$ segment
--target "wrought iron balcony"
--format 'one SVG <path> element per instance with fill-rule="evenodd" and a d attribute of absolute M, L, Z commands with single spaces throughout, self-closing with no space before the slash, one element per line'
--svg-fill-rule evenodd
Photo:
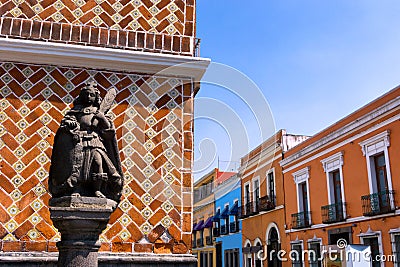
<path fill-rule="evenodd" d="M 253 207 L 252 214 L 250 215 L 254 215 L 259 213 L 260 211 L 260 199 L 256 199 L 258 200 L 251 203 L 253 203 Z"/>
<path fill-rule="evenodd" d="M 266 195 L 266 196 L 261 197 L 259 201 L 259 210 L 262 211 L 266 211 L 271 210 L 275 208 L 275 196 L 270 196 Z"/>
<path fill-rule="evenodd" d="M 239 222 L 231 222 L 229 227 L 230 233 L 234 233 L 239 232 Z"/>
<path fill-rule="evenodd" d="M 347 218 L 344 217 L 344 211 L 346 203 L 342 202 L 339 202 L 334 204 L 323 206 L 321 208 L 322 218 L 322 222 L 326 224 L 338 222 L 343 221 Z"/>
<path fill-rule="evenodd" d="M 221 235 L 225 235 L 229 234 L 229 225 L 222 225 L 221 227 L 221 231 L 220 233 Z"/>
<path fill-rule="evenodd" d="M 249 202 L 244 205 L 240 207 L 238 216 L 240 220 L 241 219 L 245 219 L 244 218 L 258 214 L 260 211 L 260 202 L 259 200 L 257 201 Z"/>
<path fill-rule="evenodd" d="M 203 247 L 204 246 L 204 242 L 203 239 L 198 239 L 197 242 L 197 247 Z"/>
<path fill-rule="evenodd" d="M 206 236 L 206 245 L 213 245 L 213 241 L 211 236 Z"/>
<path fill-rule="evenodd" d="M 362 203 L 363 215 L 366 216 L 371 216 L 388 213 L 396 211 L 395 210 L 395 202 L 394 191 L 384 190 L 386 191 L 382 191 L 367 195 L 361 197 Z"/>
<path fill-rule="evenodd" d="M 250 213 L 250 205 L 246 204 L 242 206 L 240 206 L 239 211 L 238 217 L 239 219 L 243 219 L 248 217 Z"/>
<path fill-rule="evenodd" d="M 213 229 L 213 236 L 215 237 L 219 237 L 220 235 L 220 229 L 216 227 L 214 228 Z"/>
<path fill-rule="evenodd" d="M 292 219 L 292 228 L 294 229 L 305 228 L 311 226 L 311 212 L 307 211 L 303 212 L 302 212 L 294 214 L 291 215 Z"/>

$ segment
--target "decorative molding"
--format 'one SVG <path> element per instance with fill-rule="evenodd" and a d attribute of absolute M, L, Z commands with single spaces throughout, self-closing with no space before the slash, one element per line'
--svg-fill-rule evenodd
<path fill-rule="evenodd" d="M 373 121 L 378 117 L 399 107 L 400 105 L 400 96 L 399 96 L 370 112 L 365 115 L 358 118 L 337 130 L 319 139 L 297 152 L 287 157 L 280 162 L 282 167 L 297 160 L 302 157 L 312 152 L 313 152 L 334 140 L 340 138 L 361 126 L 365 125 Z"/>
<path fill-rule="evenodd" d="M 306 167 L 300 170 L 299 170 L 292 174 L 294 179 L 295 183 L 298 184 L 302 182 L 307 181 L 309 179 L 309 175 L 310 167 Z"/>
<path fill-rule="evenodd" d="M 109 70 L 134 72 L 150 74 L 160 73 L 167 75 L 193 78 L 200 81 L 210 63 L 210 59 L 185 56 L 181 56 L 117 49 L 98 47 L 94 47 L 38 41 L 33 41 L 20 39 L 0 38 L 0 56 L 3 61 L 9 61 L 27 63 L 68 66 Z"/>
<path fill-rule="evenodd" d="M 335 154 L 330 156 L 329 157 L 322 160 L 321 161 L 322 164 L 325 172 L 327 172 L 340 168 L 340 166 L 342 166 L 344 162 L 343 159 L 343 152 L 339 152 Z"/>
<path fill-rule="evenodd" d="M 370 138 L 359 143 L 361 147 L 364 156 L 368 155 L 375 154 L 382 151 L 384 147 L 389 147 L 390 145 L 390 140 L 389 138 L 390 134 L 390 130 L 387 130 Z"/>
<path fill-rule="evenodd" d="M 297 163 L 289 167 L 284 169 L 283 172 L 284 174 L 293 170 L 326 154 L 336 150 L 349 143 L 353 142 L 358 139 L 385 126 L 398 120 L 400 120 L 400 114 L 398 114 L 382 122 L 381 123 L 375 124 L 365 131 L 350 137 L 333 146 L 329 147 L 322 151 L 310 157 L 308 157 Z M 280 163 L 282 167 L 283 166 L 281 161 Z"/>

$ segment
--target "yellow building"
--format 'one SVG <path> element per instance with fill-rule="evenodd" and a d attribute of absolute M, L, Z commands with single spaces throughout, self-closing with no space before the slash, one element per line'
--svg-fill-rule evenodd
<path fill-rule="evenodd" d="M 209 267 L 216 266 L 217 259 L 216 258 L 216 252 L 213 240 L 212 228 L 213 226 L 212 219 L 214 215 L 215 207 L 215 199 L 213 190 L 216 185 L 235 173 L 229 172 L 220 172 L 218 168 L 212 169 L 212 171 L 205 175 L 194 183 L 193 206 L 193 230 L 192 243 L 193 253 L 198 259 L 198 267 Z"/>

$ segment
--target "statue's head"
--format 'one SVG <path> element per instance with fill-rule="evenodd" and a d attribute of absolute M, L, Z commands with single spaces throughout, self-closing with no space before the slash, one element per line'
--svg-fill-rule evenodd
<path fill-rule="evenodd" d="M 88 105 L 99 106 L 101 102 L 100 92 L 97 88 L 97 83 L 93 81 L 88 81 L 85 85 L 81 90 L 79 96 L 74 103 L 76 105 Z"/>

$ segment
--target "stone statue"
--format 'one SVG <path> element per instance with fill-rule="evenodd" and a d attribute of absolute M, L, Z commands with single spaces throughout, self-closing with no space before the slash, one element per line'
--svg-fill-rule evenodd
<path fill-rule="evenodd" d="M 111 119 L 107 114 L 115 97 L 116 93 L 115 89 L 111 89 L 102 101 L 96 82 L 88 82 L 81 90 L 79 97 L 75 100 L 73 108 L 65 115 L 57 132 L 55 138 L 51 160 L 51 164 L 49 176 L 49 189 L 54 199 L 55 198 L 66 196 L 79 197 L 90 197 L 107 198 L 118 202 L 121 196 L 122 186 L 122 172 L 114 126 Z"/>

